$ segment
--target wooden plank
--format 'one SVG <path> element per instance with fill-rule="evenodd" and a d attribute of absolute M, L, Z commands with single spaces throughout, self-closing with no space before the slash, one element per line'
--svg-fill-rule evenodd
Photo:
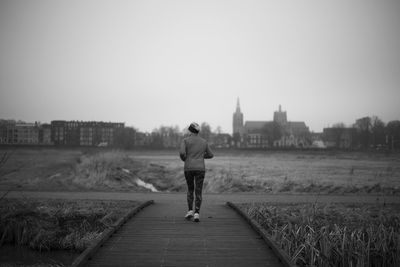
<path fill-rule="evenodd" d="M 223 205 L 209 205 L 203 208 L 200 224 L 184 220 L 183 216 L 185 212 L 184 204 L 168 203 L 156 203 L 150 207 L 144 210 L 128 222 L 104 244 L 88 263 L 88 266 L 209 266 L 281 266 L 280 262 L 264 242 L 234 211 Z"/>

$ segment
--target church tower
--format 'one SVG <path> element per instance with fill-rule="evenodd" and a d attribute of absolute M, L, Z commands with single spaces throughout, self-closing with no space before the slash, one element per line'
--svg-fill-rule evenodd
<path fill-rule="evenodd" d="M 237 104 L 235 113 L 233 115 L 233 135 L 236 133 L 242 134 L 243 128 L 243 114 L 240 109 L 239 97 L 237 100 Z"/>
<path fill-rule="evenodd" d="M 286 111 L 282 111 L 281 106 L 280 104 L 279 107 L 279 111 L 275 111 L 274 114 L 274 122 L 276 122 L 280 124 L 281 125 L 285 125 L 287 122 L 287 116 Z"/>

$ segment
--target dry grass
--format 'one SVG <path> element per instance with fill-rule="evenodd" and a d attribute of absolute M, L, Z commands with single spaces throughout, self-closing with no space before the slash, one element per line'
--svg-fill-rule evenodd
<path fill-rule="evenodd" d="M 229 153 L 220 153 L 216 151 L 215 159 L 207 160 L 207 172 L 203 191 L 210 193 L 234 192 L 309 193 L 338 194 L 348 193 L 377 194 L 400 194 L 400 155 L 396 154 L 391 155 L 358 153 L 308 152 L 264 152 L 240 151 Z M 176 192 L 184 192 L 186 187 L 183 171 L 183 164 L 175 151 L 146 151 L 94 150 L 88 152 L 77 150 L 55 150 L 48 149 L 38 150 L 18 149 L 3 167 L 0 182 L 0 187 L 16 189 L 19 185 L 23 190 L 84 190 L 139 191 L 144 192 L 149 190 L 140 186 L 135 182 L 139 178 L 154 185 L 159 191 Z M 125 168 L 129 173 L 123 172 Z"/>
<path fill-rule="evenodd" d="M 80 187 L 89 189 L 91 188 L 96 189 L 119 188 L 134 188 L 135 186 L 134 178 L 123 172 L 122 169 L 129 166 L 131 163 L 124 152 L 120 151 L 104 151 L 106 152 L 84 155 L 82 155 L 75 166 L 73 177 L 71 183 Z"/>
<path fill-rule="evenodd" d="M 297 204 L 289 205 L 264 203 L 242 204 L 241 208 L 262 225 L 272 237 L 275 242 L 300 266 L 399 266 L 400 262 L 400 205 L 384 206 L 380 205 L 338 204 L 325 205 L 319 204 Z"/>
<path fill-rule="evenodd" d="M 62 249 L 82 251 L 86 248 L 91 241 L 99 237 L 103 231 L 112 225 L 120 218 L 133 208 L 138 203 L 130 201 L 92 201 L 38 200 L 25 200 L 3 199 L 0 203 L 0 246 L 3 244 L 13 244 L 21 246 L 25 246 L 37 250 L 51 250 Z"/>
<path fill-rule="evenodd" d="M 233 153 L 216 154 L 215 158 L 206 161 L 207 171 L 204 187 L 204 191 L 209 193 L 234 192 L 309 193 L 340 194 L 346 193 L 379 194 L 400 194 L 400 155 L 390 155 L 358 153 L 306 152 L 269 152 L 240 151 Z M 178 159 L 177 154 L 161 154 L 157 152 L 132 152 L 128 155 L 145 166 L 155 165 L 159 167 L 158 175 L 154 175 L 158 170 L 148 168 L 140 173 L 143 177 L 157 177 L 151 181 L 157 184 L 157 178 L 171 185 L 163 187 L 169 191 L 186 190 L 182 169 L 184 164 Z"/>

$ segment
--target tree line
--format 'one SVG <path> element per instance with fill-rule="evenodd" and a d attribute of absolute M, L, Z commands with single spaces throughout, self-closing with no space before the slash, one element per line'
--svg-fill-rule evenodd
<path fill-rule="evenodd" d="M 126 127 L 117 131 L 115 135 L 115 146 L 127 149 L 137 147 L 142 147 L 158 149 L 159 148 L 174 148 L 178 147 L 181 141 L 188 133 L 187 129 L 182 130 L 177 126 L 160 126 L 160 127 L 153 129 L 151 133 L 146 133 L 138 131 L 135 127 Z M 230 135 L 221 133 L 221 127 L 217 127 L 214 132 L 206 121 L 200 124 L 200 136 L 210 142 L 219 144 L 226 143 L 230 144 L 231 140 Z M 219 138 L 222 135 L 229 139 L 224 142 L 220 141 Z"/>
<path fill-rule="evenodd" d="M 353 126 L 356 130 L 356 136 L 355 136 L 358 147 L 363 148 L 379 148 L 396 149 L 400 149 L 400 120 L 395 120 L 391 121 L 386 124 L 377 116 L 373 116 L 371 117 L 364 117 L 356 120 Z"/>

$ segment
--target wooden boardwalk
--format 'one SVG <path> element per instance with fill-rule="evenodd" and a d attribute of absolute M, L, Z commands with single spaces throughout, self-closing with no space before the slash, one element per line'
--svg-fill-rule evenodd
<path fill-rule="evenodd" d="M 198 224 L 184 221 L 182 218 L 186 210 L 186 193 L 144 193 L 122 192 L 57 192 L 11 191 L 4 197 L 9 198 L 45 198 L 66 199 L 133 200 L 142 202 L 153 198 L 156 203 L 142 211 L 121 228 L 118 233 L 108 240 L 87 265 L 92 266 L 242 266 L 279 266 L 277 259 L 259 236 L 232 210 L 224 205 L 227 201 L 235 203 L 265 202 L 276 203 L 371 203 L 378 204 L 400 203 L 400 196 L 368 195 L 324 195 L 302 194 L 256 194 L 246 193 L 204 194 L 204 202 L 201 217 L 202 221 Z M 0 191 L 0 195 L 4 195 L 6 191 Z"/>
<path fill-rule="evenodd" d="M 171 202 L 158 202 L 146 208 L 128 222 L 99 249 L 92 259 L 87 262 L 87 266 L 210 266 L 223 266 L 227 267 L 242 266 L 282 266 L 277 258 L 265 243 L 235 211 L 225 205 L 208 203 L 204 203 L 201 215 L 201 223 L 196 223 L 182 219 L 186 211 L 183 200 L 181 203 Z"/>

